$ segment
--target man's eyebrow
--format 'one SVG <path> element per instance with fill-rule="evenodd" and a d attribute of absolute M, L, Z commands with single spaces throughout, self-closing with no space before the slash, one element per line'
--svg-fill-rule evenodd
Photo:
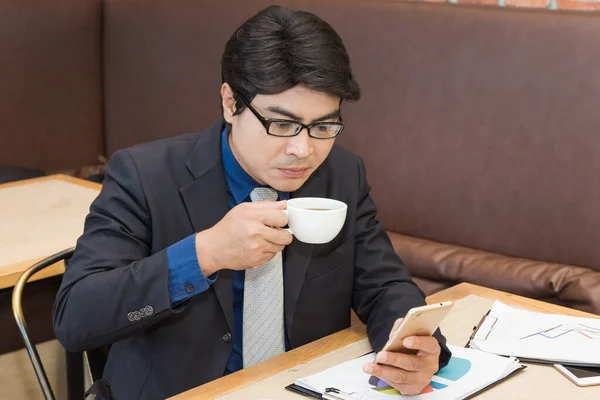
<path fill-rule="evenodd" d="M 297 121 L 301 121 L 302 119 L 301 117 L 285 109 L 278 106 L 267 106 L 266 110 L 292 119 Z M 340 115 L 340 110 L 338 109 L 333 111 L 318 118 L 311 122 L 315 122 L 324 121 L 330 119 L 338 118 Z"/>
<path fill-rule="evenodd" d="M 335 119 L 339 118 L 341 114 L 339 109 L 336 110 L 331 112 L 321 117 L 314 120 L 313 122 L 316 122 L 323 121 L 331 119 Z"/>

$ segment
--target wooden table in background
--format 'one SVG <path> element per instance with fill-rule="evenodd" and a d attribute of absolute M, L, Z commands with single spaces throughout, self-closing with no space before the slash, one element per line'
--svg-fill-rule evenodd
<path fill-rule="evenodd" d="M 300 400 L 306 398 L 288 391 L 283 388 L 298 378 L 315 373 L 364 354 L 370 350 L 364 326 L 355 326 L 301 347 L 264 362 L 193 389 L 171 398 L 175 400 L 223 399 L 257 399 Z M 490 308 L 495 299 L 510 305 L 541 312 L 587 317 L 598 317 L 595 315 L 474 285 L 463 283 L 435 294 L 427 298 L 428 304 L 451 300 L 457 303 L 442 325 L 442 330 L 449 343 L 456 345 L 465 345 L 474 327 Z M 477 396 L 478 399 L 562 399 L 566 398 L 587 400 L 600 399 L 600 386 L 584 388 L 577 387 L 548 365 L 529 364 L 527 369 Z"/>
<path fill-rule="evenodd" d="M 24 347 L 13 317 L 11 303 L 12 289 L 23 272 L 35 263 L 55 253 L 74 246 L 78 238 L 83 232 L 85 218 L 89 211 L 90 205 L 101 189 L 100 184 L 63 175 L 53 175 L 44 177 L 0 184 L 0 324 L 3 328 L 0 343 L 0 354 L 11 353 Z M 35 274 L 29 281 L 23 293 L 23 308 L 32 341 L 37 344 L 54 338 L 52 323 L 52 306 L 65 266 L 61 261 Z M 66 364 L 68 399 L 81 399 L 83 391 L 83 368 L 82 353 L 67 353 Z M 37 385 L 32 369 L 21 365 L 8 365 L 12 372 L 3 376 L 14 375 L 14 368 L 24 368 L 25 374 L 19 378 L 28 385 Z M 50 371 L 48 376 L 54 384 L 63 379 Z M 62 370 L 54 364 L 51 369 Z"/>
<path fill-rule="evenodd" d="M 52 175 L 43 177 L 2 184 L 0 184 L 0 289 L 13 287 L 22 273 L 29 267 L 44 258 L 64 249 L 74 246 L 78 238 L 83 232 L 84 220 L 90 205 L 101 189 L 100 184 L 64 175 Z M 61 261 L 33 276 L 30 281 L 38 280 L 63 274 L 65 265 Z"/>

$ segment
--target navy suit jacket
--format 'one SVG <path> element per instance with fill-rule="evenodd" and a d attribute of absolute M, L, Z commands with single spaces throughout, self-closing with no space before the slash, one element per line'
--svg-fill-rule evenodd
<path fill-rule="evenodd" d="M 196 232 L 212 227 L 228 212 L 227 190 L 221 158 L 220 143 L 223 123 L 219 122 L 205 132 L 183 135 L 118 151 L 110 158 L 102 191 L 92 205 L 74 255 L 67 267 L 54 308 L 54 326 L 57 337 L 68 350 L 79 351 L 112 343 L 104 374 L 115 399 L 163 399 L 223 376 L 232 350 L 233 304 L 231 270 L 222 270 L 211 288 L 172 308 L 169 296 L 166 248 Z M 349 327 L 351 307 L 367 325 L 369 340 L 376 351 L 383 347 L 394 322 L 411 308 L 425 303 L 423 293 L 414 283 L 377 219 L 362 160 L 335 145 L 327 159 L 292 197 L 318 196 L 341 200 L 348 205 L 347 219 L 339 235 L 332 242 L 322 245 L 311 245 L 294 240 L 285 253 L 284 312 L 290 347 L 294 348 Z M 443 347 L 441 366 L 448 362 L 449 354 L 442 336 L 436 333 Z"/>

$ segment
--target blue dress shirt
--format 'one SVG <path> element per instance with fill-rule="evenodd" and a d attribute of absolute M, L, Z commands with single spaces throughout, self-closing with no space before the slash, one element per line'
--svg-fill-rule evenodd
<path fill-rule="evenodd" d="M 173 305 L 186 300 L 197 294 L 206 290 L 218 277 L 218 273 L 205 277 L 200 268 L 196 252 L 194 234 L 167 248 L 167 258 L 169 270 L 168 277 L 168 285 L 171 303 Z M 243 170 L 235 158 L 228 143 L 228 132 L 225 128 L 222 134 L 221 152 L 228 194 L 228 205 L 230 209 L 241 203 L 250 201 L 250 194 L 259 184 Z M 245 271 L 233 271 L 233 316 L 234 323 L 232 335 L 233 339 L 233 350 L 225 373 L 228 374 L 243 369 L 243 355 L 242 348 L 244 281 Z M 291 195 L 287 192 L 278 192 L 278 200 L 288 200 Z M 286 332 L 286 350 L 290 349 Z"/>

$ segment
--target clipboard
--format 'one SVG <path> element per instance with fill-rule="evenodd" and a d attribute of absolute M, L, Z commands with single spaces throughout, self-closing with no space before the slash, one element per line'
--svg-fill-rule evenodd
<path fill-rule="evenodd" d="M 503 356 L 513 356 L 524 362 L 540 364 L 551 364 L 555 363 L 595 367 L 599 365 L 596 354 L 599 347 L 600 341 L 591 339 L 588 343 L 583 343 L 578 339 L 580 335 L 565 335 L 570 332 L 578 332 L 590 339 L 585 331 L 589 330 L 596 334 L 600 334 L 600 326 L 592 323 L 590 327 L 587 318 L 550 314 L 523 309 L 495 301 L 490 312 L 486 313 L 475 327 L 465 347 L 469 347 Z M 541 337 L 549 338 L 557 341 L 545 343 Z M 530 343 L 521 343 L 521 339 L 531 341 Z M 518 328 L 524 323 L 523 329 Z"/>
<path fill-rule="evenodd" d="M 285 389 L 304 396 L 324 400 L 354 400 L 350 393 L 346 393 L 334 388 L 327 388 L 324 394 L 307 389 L 295 384 L 292 384 L 285 387 Z M 502 378 L 483 388 L 465 398 L 464 400 L 471 399 L 492 388 L 517 374 L 528 367 L 522 364 L 521 367 Z"/>
<path fill-rule="evenodd" d="M 360 370 L 360 363 L 365 362 L 360 358 L 338 365 L 322 372 L 329 375 L 314 374 L 319 376 L 311 380 L 312 376 L 301 379 L 302 382 L 291 384 L 284 388 L 307 397 L 325 400 L 355 400 L 357 394 L 367 390 L 366 381 L 356 385 L 341 379 L 336 382 L 336 374 L 342 373 L 345 378 L 355 370 Z M 459 391 L 464 390 L 463 395 L 471 397 L 481 393 L 501 382 L 515 375 L 526 367 L 519 363 L 519 359 L 508 359 L 497 355 L 489 354 L 476 350 L 468 349 L 468 342 L 464 349 L 459 346 L 449 345 L 455 356 L 459 358 L 465 358 L 481 366 L 489 362 L 494 372 L 482 373 L 478 368 L 476 374 L 469 379 L 463 388 L 459 388 Z M 488 335 L 495 322 L 496 318 L 490 317 L 487 312 L 473 329 L 469 342 L 479 335 Z M 340 385 L 338 389 L 329 385 Z M 373 385 L 369 382 L 371 390 Z"/>
<path fill-rule="evenodd" d="M 481 319 L 477 325 L 473 327 L 473 331 L 464 347 L 469 348 L 471 341 L 475 339 L 478 340 L 484 340 L 488 337 L 494 326 L 498 318 L 489 316 L 491 308 Z"/>

